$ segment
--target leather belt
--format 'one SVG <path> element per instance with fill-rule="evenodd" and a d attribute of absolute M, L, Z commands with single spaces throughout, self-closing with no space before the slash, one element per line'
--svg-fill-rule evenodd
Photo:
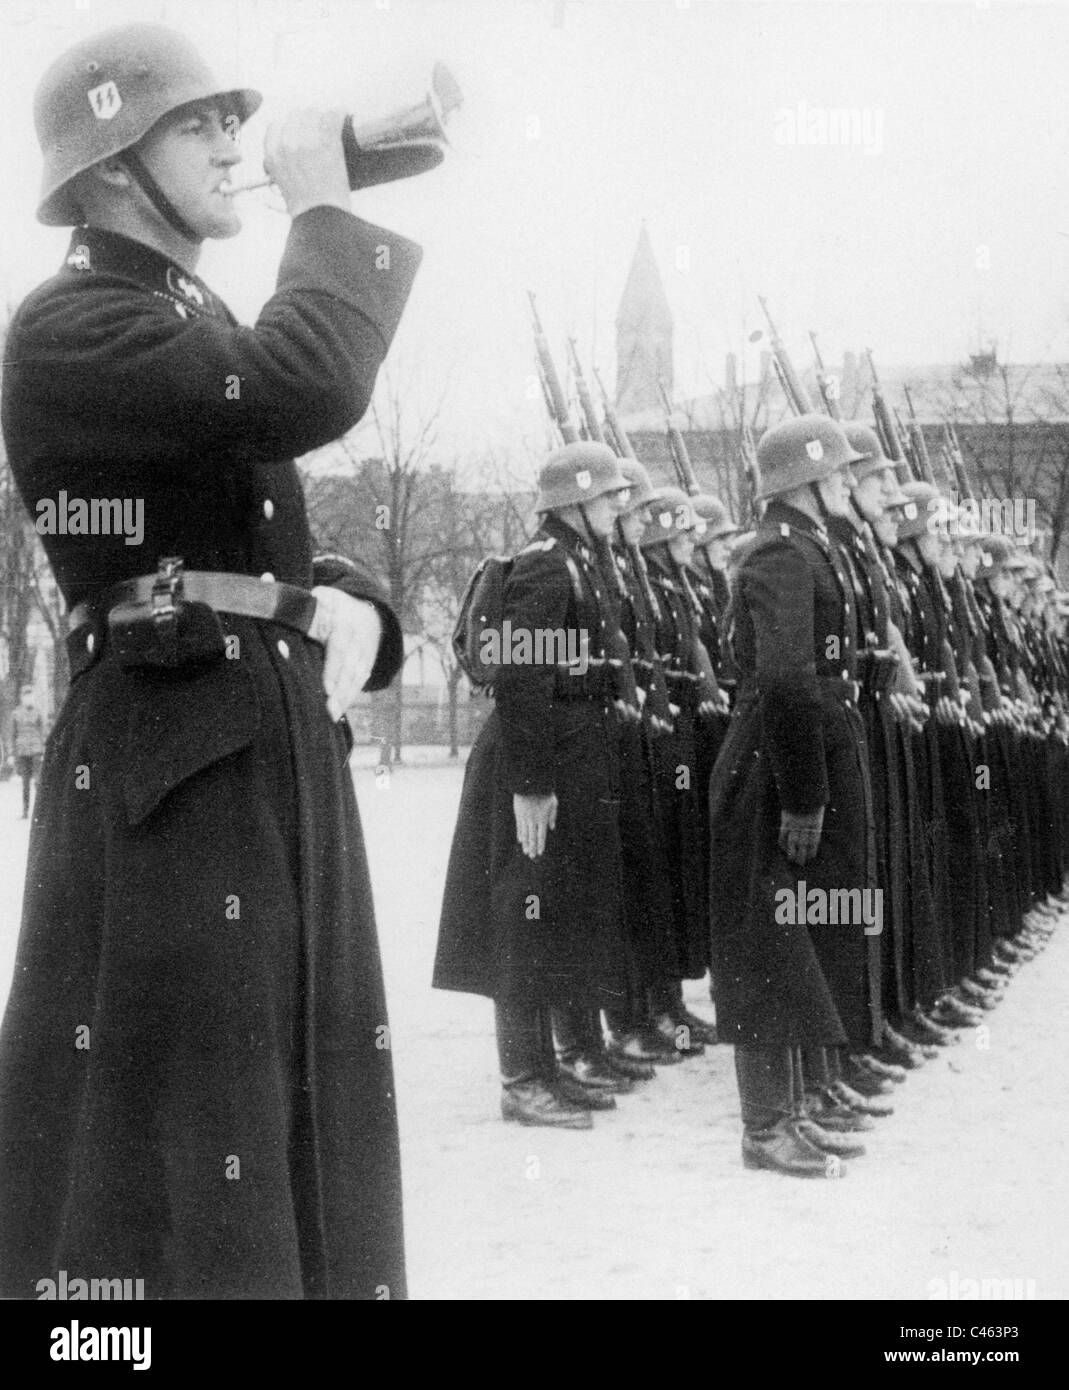
<path fill-rule="evenodd" d="M 234 573 L 183 570 L 179 564 L 172 566 L 163 560 L 158 573 L 119 582 L 92 599 L 81 602 L 71 611 L 67 643 L 74 675 L 88 666 L 101 652 L 107 630 L 107 613 L 119 604 L 143 603 L 152 605 L 153 616 L 165 623 L 174 615 L 176 602 L 202 603 L 219 612 L 282 624 L 307 635 L 314 620 L 317 600 L 310 591 L 297 586 Z"/>
<path fill-rule="evenodd" d="M 821 690 L 842 698 L 849 705 L 857 705 L 862 688 L 858 681 L 849 677 L 843 678 L 818 674 L 817 679 Z M 755 676 L 747 676 L 738 682 L 735 699 L 740 703 L 759 697 L 761 693 Z"/>

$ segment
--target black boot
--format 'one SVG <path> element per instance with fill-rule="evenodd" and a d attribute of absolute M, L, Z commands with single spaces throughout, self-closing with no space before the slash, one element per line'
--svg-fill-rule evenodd
<path fill-rule="evenodd" d="M 742 1140 L 742 1154 L 744 1166 L 749 1169 L 759 1169 L 796 1177 L 813 1178 L 838 1177 L 845 1171 L 835 1158 L 822 1150 L 802 1131 L 799 1121 L 787 1115 L 769 1127 L 761 1130 L 745 1130 Z"/>
<path fill-rule="evenodd" d="M 502 1118 L 528 1126 L 541 1126 L 572 1129 L 591 1129 L 592 1119 L 588 1109 L 572 1104 L 539 1077 L 531 1080 L 512 1083 L 503 1087 L 501 1102 Z"/>

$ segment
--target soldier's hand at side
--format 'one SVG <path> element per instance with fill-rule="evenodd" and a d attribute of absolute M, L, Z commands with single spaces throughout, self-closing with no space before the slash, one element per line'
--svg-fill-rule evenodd
<path fill-rule="evenodd" d="M 549 831 L 555 829 L 558 809 L 558 799 L 555 793 L 545 796 L 515 794 L 513 800 L 518 842 L 525 855 L 536 860 L 545 850 Z"/>
<path fill-rule="evenodd" d="M 785 810 L 781 811 L 781 822 L 779 838 L 779 846 L 791 862 L 803 865 L 815 858 L 819 849 L 824 813 L 824 807 L 810 813 L 793 813 Z"/>
<path fill-rule="evenodd" d="M 328 205 L 350 211 L 350 190 L 341 137 L 344 113 L 339 110 L 309 109 L 296 110 L 268 128 L 265 138 L 264 170 L 277 186 L 285 201 L 288 213 L 292 218 L 315 206 Z"/>
<path fill-rule="evenodd" d="M 325 663 L 323 681 L 329 711 L 334 722 L 339 720 L 365 686 L 373 668 L 382 637 L 382 619 L 374 605 L 330 586 L 318 586 L 312 591 L 317 600 L 317 608 L 309 636 L 325 645 Z"/>

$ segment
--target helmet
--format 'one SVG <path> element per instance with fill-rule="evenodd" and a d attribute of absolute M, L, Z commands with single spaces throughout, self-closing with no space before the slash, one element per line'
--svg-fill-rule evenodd
<path fill-rule="evenodd" d="M 862 460 L 863 456 L 852 448 L 841 426 L 830 418 L 814 412 L 791 419 L 766 431 L 757 446 L 757 461 L 760 484 L 758 500 L 766 499 L 830 476 L 843 466 Z"/>
<path fill-rule="evenodd" d="M 886 456 L 877 432 L 862 422 L 843 422 L 842 427 L 852 448 L 863 456 L 862 460 L 852 467 L 852 472 L 856 481 L 886 469 L 895 469 L 895 462 Z"/>
<path fill-rule="evenodd" d="M 620 457 L 618 461 L 620 470 L 630 486 L 631 494 L 626 510 L 631 511 L 650 504 L 657 496 L 647 469 L 638 459 L 630 457 Z"/>
<path fill-rule="evenodd" d="M 131 148 L 165 115 L 184 104 L 211 97 L 230 98 L 242 123 L 260 107 L 262 95 L 253 89 L 221 87 L 193 45 L 181 34 L 158 24 L 134 23 L 103 31 L 71 47 L 52 64 L 38 84 L 34 107 L 35 126 L 45 162 L 37 218 L 47 225 L 77 225 L 82 213 L 68 188 L 70 180 L 91 166 Z"/>
<path fill-rule="evenodd" d="M 641 539 L 641 547 L 647 547 L 671 540 L 675 536 L 693 531 L 704 532 L 705 524 L 696 513 L 693 499 L 677 487 L 665 487 L 658 490 L 652 503 L 653 517 Z"/>
<path fill-rule="evenodd" d="M 981 533 L 977 539 L 981 549 L 980 573 L 988 576 L 1003 572 L 1013 557 L 1016 547 L 1010 538 L 1001 534 Z"/>
<path fill-rule="evenodd" d="M 702 540 L 706 541 L 735 534 L 739 529 L 733 522 L 724 503 L 715 495 L 707 493 L 700 493 L 691 497 L 690 501 L 698 517 L 706 521 L 706 529 Z"/>
<path fill-rule="evenodd" d="M 540 513 L 571 505 L 582 504 L 607 493 L 626 490 L 632 485 L 621 469 L 621 462 L 608 445 L 597 442 L 579 442 L 565 445 L 550 455 L 539 474 L 539 493 L 535 506 Z"/>
<path fill-rule="evenodd" d="M 899 540 L 911 539 L 936 530 L 931 523 L 935 516 L 942 516 L 945 525 L 951 514 L 953 505 L 934 485 L 925 482 L 913 481 L 903 485 L 901 491 L 906 501 L 899 505 L 898 532 Z"/>

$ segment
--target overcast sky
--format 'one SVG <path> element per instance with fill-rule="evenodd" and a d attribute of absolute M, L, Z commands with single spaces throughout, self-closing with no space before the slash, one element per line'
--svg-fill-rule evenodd
<path fill-rule="evenodd" d="M 1069 96 L 1069 7 L 1063 4 L 724 2 L 720 0 L 290 0 L 0 0 L 0 53 L 5 109 L 0 135 L 6 189 L 0 204 L 0 279 L 16 299 L 60 262 L 67 235 L 32 220 L 40 165 L 31 116 L 32 89 L 51 58 L 86 31 L 133 18 L 157 18 L 187 31 L 224 78 L 263 88 L 266 106 L 245 133 L 246 169 L 257 171 L 265 121 L 293 100 L 337 102 L 369 115 L 421 96 L 436 58 L 451 65 L 467 97 L 455 153 L 432 175 L 354 196 L 354 210 L 421 241 L 426 255 L 395 351 L 423 401 L 449 379 L 448 434 L 472 451 L 484 437 L 540 434 L 541 401 L 530 394 L 532 353 L 525 289 L 535 289 L 562 368 L 564 333 L 573 332 L 609 375 L 614 367 L 613 319 L 642 218 L 646 218 L 674 314 L 677 392 L 703 394 L 722 379 L 724 354 L 760 322 L 755 294 L 767 294 L 789 344 L 802 360 L 812 327 L 832 360 L 846 347 L 870 345 L 887 365 L 957 361 L 991 338 L 1011 361 L 1069 359 Z M 251 319 L 270 292 L 287 222 L 250 194 L 242 237 L 209 247 L 200 270 L 242 318 Z M 854 144 L 819 143 L 821 113 L 839 108 L 858 113 Z"/>

